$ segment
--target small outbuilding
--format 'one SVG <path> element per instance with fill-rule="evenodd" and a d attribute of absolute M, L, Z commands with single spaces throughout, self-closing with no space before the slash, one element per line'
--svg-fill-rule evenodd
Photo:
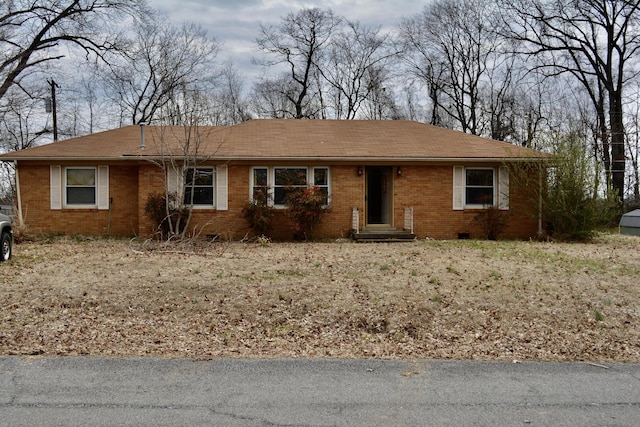
<path fill-rule="evenodd" d="M 638 236 L 640 236 L 640 209 L 637 209 L 624 214 L 621 218 L 619 225 L 620 234 Z"/>

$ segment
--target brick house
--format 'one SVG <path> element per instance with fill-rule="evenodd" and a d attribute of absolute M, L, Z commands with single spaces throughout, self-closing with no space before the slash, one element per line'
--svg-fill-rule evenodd
<path fill-rule="evenodd" d="M 288 185 L 321 187 L 326 193 L 329 209 L 313 235 L 318 238 L 365 236 L 367 232 L 406 233 L 422 238 L 450 239 L 482 236 L 482 229 L 474 217 L 490 204 L 504 211 L 507 225 L 501 237 L 518 239 L 535 236 L 539 230 L 540 219 L 528 214 L 528 195 L 509 181 L 509 164 L 544 160 L 546 155 L 534 150 L 415 122 L 401 121 L 253 120 L 227 127 L 130 126 L 0 155 L 0 160 L 16 162 L 17 211 L 20 221 L 32 232 L 95 235 L 126 235 L 149 236 L 155 232 L 155 223 L 143 212 L 150 194 L 163 192 L 165 187 L 178 193 L 194 192 L 192 224 L 206 234 L 215 234 L 232 239 L 241 238 L 251 232 L 240 211 L 252 197 L 255 186 L 266 185 L 271 193 L 271 202 L 278 210 L 272 236 L 276 239 L 293 239 L 293 233 L 285 220 L 283 201 Z M 194 168 L 183 169 L 185 159 L 198 159 Z M 286 176 L 296 175 L 296 182 L 287 182 Z"/>

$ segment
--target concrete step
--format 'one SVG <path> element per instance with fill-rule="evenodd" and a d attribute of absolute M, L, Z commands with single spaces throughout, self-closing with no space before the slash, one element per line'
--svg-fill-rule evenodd
<path fill-rule="evenodd" d="M 382 229 L 378 230 L 372 229 L 365 229 L 352 233 L 353 239 L 358 242 L 406 242 L 415 240 L 416 235 L 407 231 L 400 231 L 392 229 Z"/>

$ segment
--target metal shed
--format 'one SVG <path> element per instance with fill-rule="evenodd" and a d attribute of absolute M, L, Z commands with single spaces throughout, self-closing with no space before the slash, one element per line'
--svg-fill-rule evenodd
<path fill-rule="evenodd" d="M 624 214 L 621 218 L 619 225 L 620 234 L 629 235 L 640 236 L 640 209 L 637 209 Z"/>

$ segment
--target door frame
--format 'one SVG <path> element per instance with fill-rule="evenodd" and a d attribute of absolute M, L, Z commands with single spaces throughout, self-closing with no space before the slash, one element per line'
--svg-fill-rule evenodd
<path fill-rule="evenodd" d="M 389 228 L 393 227 L 393 193 L 394 189 L 393 170 L 393 166 L 365 166 L 365 212 L 364 219 L 366 228 Z"/>

